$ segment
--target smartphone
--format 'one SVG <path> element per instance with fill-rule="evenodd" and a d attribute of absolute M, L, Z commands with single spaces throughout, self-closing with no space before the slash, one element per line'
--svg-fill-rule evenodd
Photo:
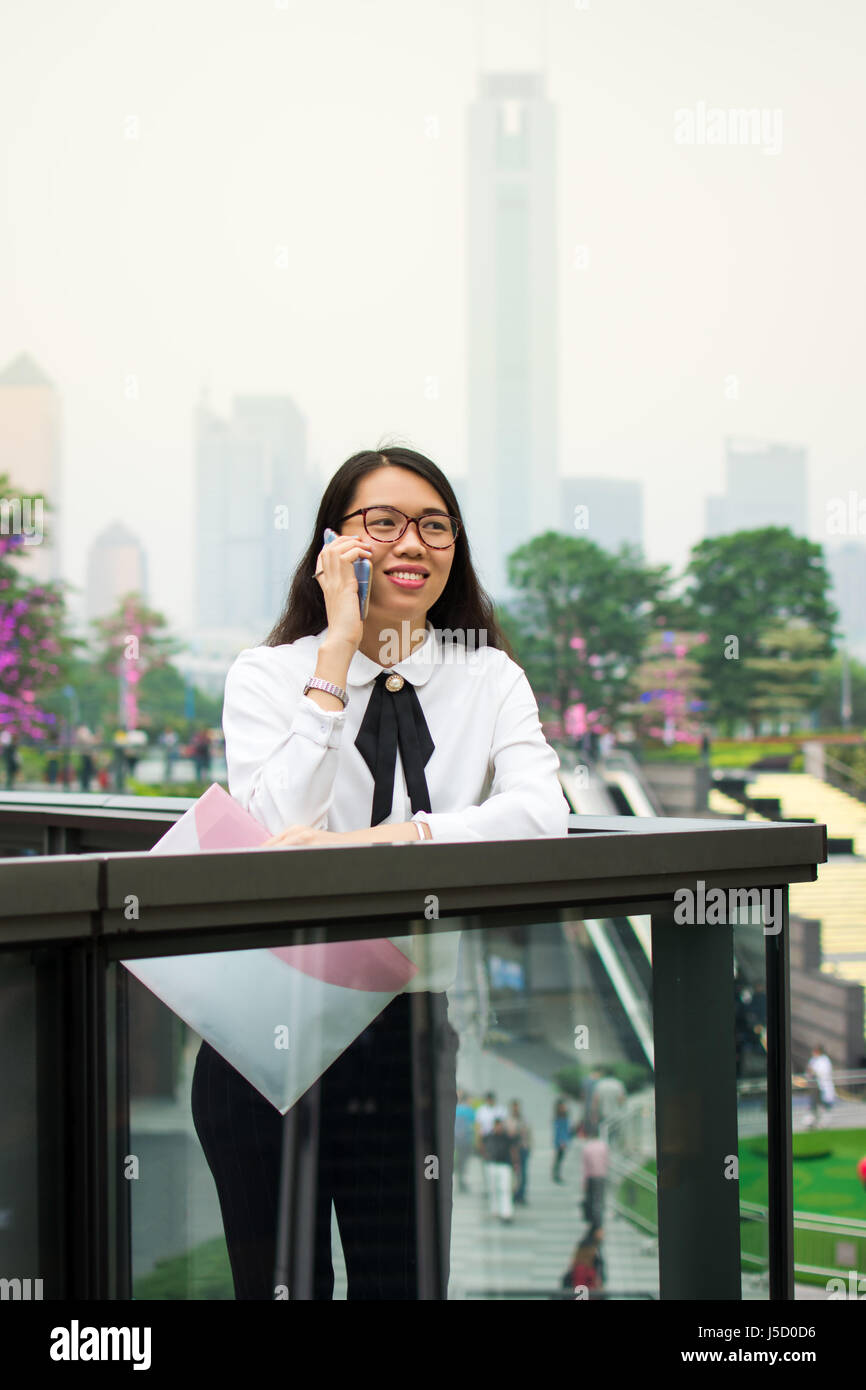
<path fill-rule="evenodd" d="M 365 558 L 360 558 L 353 562 L 353 567 L 358 586 L 360 614 L 362 621 L 366 619 L 369 603 L 370 590 L 371 562 Z M 324 545 L 331 544 L 337 537 L 337 533 L 330 528 L 325 528 L 324 535 Z"/>

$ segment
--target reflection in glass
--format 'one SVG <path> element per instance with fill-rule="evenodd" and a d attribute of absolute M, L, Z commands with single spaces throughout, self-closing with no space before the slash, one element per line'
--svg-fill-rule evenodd
<path fill-rule="evenodd" d="M 649 1298 L 658 1297 L 649 940 L 648 918 L 582 921 L 554 912 L 550 922 L 510 913 L 509 922 L 485 927 L 483 917 L 450 918 L 441 928 L 461 932 L 458 975 L 438 1025 L 439 1076 L 447 1093 L 449 1065 L 458 1091 L 451 1098 L 451 1133 L 436 1152 L 415 1135 L 415 1165 L 438 1158 L 438 1182 L 454 1187 L 450 1207 L 450 1299 Z M 191 1100 L 203 1050 L 200 1039 L 133 978 L 129 978 L 130 1152 L 139 1160 L 131 1194 L 134 1297 L 142 1299 L 232 1299 L 238 1294 L 224 1234 L 238 1224 L 215 1180 L 214 1154 Z M 334 1299 L 347 1297 L 346 1240 L 357 1272 L 375 1237 L 329 1204 L 316 1220 L 330 1225 Z M 323 1093 L 360 1127 L 374 1097 L 359 1094 L 360 1073 L 354 1063 L 329 1068 Z M 236 1161 L 250 1165 L 256 1157 L 246 1140 L 269 1119 L 277 1136 L 283 1117 L 261 1096 L 237 1128 Z M 377 1174 L 353 1164 L 349 1135 L 342 1157 L 364 1206 L 374 1201 L 376 1181 L 393 1188 L 396 1171 L 381 1159 Z M 280 1212 L 277 1201 L 264 1224 L 248 1231 L 251 1242 L 263 1236 L 262 1259 L 270 1260 Z M 406 994 L 393 1001 L 404 1014 L 399 1049 L 410 1053 L 414 1042 Z M 224 1084 L 227 1067 L 214 1053 L 199 1088 Z M 328 1298 L 330 1288 L 319 1279 L 314 1296 Z M 411 1124 L 411 1094 L 399 1124 Z M 382 1246 L 386 1263 L 395 1253 L 388 1238 Z M 407 933 L 429 924 L 395 923 Z M 413 1137 L 403 1134 L 408 1155 Z"/>

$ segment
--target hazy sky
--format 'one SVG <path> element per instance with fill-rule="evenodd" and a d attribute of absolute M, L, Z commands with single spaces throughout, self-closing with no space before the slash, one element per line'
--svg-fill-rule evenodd
<path fill-rule="evenodd" d="M 756 435 L 809 447 L 813 538 L 823 539 L 826 498 L 866 486 L 864 422 L 866 6 L 856 0 L 628 0 L 332 0 L 318 4 L 271 0 L 0 0 L 0 363 L 29 350 L 58 384 L 63 400 L 66 577 L 83 585 L 86 544 L 115 517 L 129 523 L 148 547 L 152 600 L 178 625 L 192 619 L 193 406 L 204 383 L 219 410 L 237 393 L 290 393 L 308 419 L 312 457 L 325 480 L 350 453 L 397 433 L 456 476 L 472 469 L 466 450 L 465 121 L 480 70 L 544 69 L 557 110 L 561 472 L 640 478 L 645 484 L 648 558 L 680 564 L 703 531 L 705 494 L 721 489 L 723 435 Z M 759 107 L 781 136 L 781 148 L 677 143 L 674 112 Z M 425 395 L 427 377 L 439 377 L 438 399 Z"/>

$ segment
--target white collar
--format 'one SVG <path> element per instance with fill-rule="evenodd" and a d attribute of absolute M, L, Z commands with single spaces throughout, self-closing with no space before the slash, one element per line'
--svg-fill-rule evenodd
<path fill-rule="evenodd" d="M 426 623 L 427 635 L 422 643 L 406 658 L 390 667 L 385 667 L 374 661 L 358 650 L 354 653 L 348 669 L 347 684 L 358 687 L 370 684 L 384 671 L 397 672 L 414 686 L 420 686 L 427 682 L 435 665 L 441 661 L 441 641 L 437 631 L 428 619 Z"/>

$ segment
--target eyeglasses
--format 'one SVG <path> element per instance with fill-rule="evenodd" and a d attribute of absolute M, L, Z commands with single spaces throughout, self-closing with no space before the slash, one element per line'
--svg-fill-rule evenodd
<path fill-rule="evenodd" d="M 341 518 L 341 523 L 355 516 L 362 515 L 365 532 L 373 539 L 383 543 L 392 542 L 402 537 L 411 521 L 415 521 L 420 536 L 426 545 L 438 549 L 450 548 L 455 542 L 461 525 L 459 521 L 445 513 L 429 513 L 421 517 L 411 518 L 396 508 L 378 506 L 362 508 Z"/>

